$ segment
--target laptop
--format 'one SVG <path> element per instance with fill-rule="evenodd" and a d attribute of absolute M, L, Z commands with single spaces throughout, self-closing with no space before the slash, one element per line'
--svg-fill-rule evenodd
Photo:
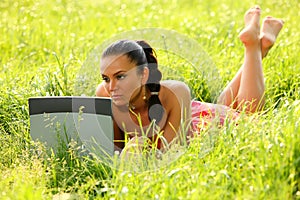
<path fill-rule="evenodd" d="M 54 96 L 49 97 L 32 97 L 28 99 L 30 119 L 30 133 L 32 140 L 44 143 L 47 150 L 52 149 L 55 153 L 66 150 L 72 142 L 79 146 L 89 154 L 91 153 L 101 157 L 113 156 L 114 152 L 114 138 L 112 112 L 112 103 L 110 98 L 98 97 Z"/>

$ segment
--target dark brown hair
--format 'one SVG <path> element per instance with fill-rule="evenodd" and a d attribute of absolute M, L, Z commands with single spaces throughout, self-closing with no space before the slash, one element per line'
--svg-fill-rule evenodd
<path fill-rule="evenodd" d="M 158 64 L 155 52 L 151 46 L 145 41 L 141 40 L 137 41 L 129 40 L 119 40 L 110 45 L 108 48 L 106 48 L 102 55 L 102 58 L 112 55 L 125 55 L 133 62 L 137 65 L 137 69 L 139 73 L 142 73 L 144 67 L 147 67 L 149 70 L 149 77 L 146 83 L 146 89 L 150 92 L 151 96 L 148 100 L 148 116 L 150 121 L 155 120 L 156 124 L 163 118 L 164 110 L 162 106 L 158 95 L 160 90 L 160 83 L 162 75 L 158 68 Z"/>

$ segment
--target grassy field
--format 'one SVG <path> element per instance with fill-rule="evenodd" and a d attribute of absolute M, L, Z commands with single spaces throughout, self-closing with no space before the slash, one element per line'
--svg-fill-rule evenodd
<path fill-rule="evenodd" d="M 0 199 L 7 199 L 197 199 L 300 199 L 300 64 L 299 60 L 300 28 L 300 4 L 299 0 L 285 1 L 274 0 L 266 1 L 203 0 L 199 1 L 190 0 L 154 1 L 108 1 L 80 0 L 70 1 L 64 0 L 48 1 L 18 0 L 20 1 L 2 0 L 0 4 L 0 174 Z M 263 61 L 266 86 L 266 113 L 254 119 L 245 116 L 236 127 L 229 123 L 219 129 L 206 130 L 187 147 L 181 147 L 164 159 L 170 162 L 159 165 L 140 165 L 135 162 L 128 162 L 118 168 L 103 165 L 100 161 L 79 156 L 75 144 L 62 156 L 48 155 L 44 153 L 41 145 L 31 142 L 29 134 L 28 98 L 32 96 L 57 95 L 77 95 L 82 92 L 92 96 L 93 89 L 100 80 L 100 76 L 88 77 L 94 68 L 89 65 L 89 59 L 94 49 L 110 38 L 124 36 L 124 32 L 150 28 L 173 30 L 182 36 L 197 43 L 206 54 L 205 59 L 211 61 L 216 76 L 211 78 L 219 86 L 225 86 L 242 64 L 243 58 L 243 47 L 237 36 L 243 25 L 243 16 L 246 10 L 255 4 L 259 4 L 263 10 L 261 18 L 270 15 L 283 19 L 286 23 L 268 57 Z M 211 101 L 214 90 L 208 87 L 201 69 L 195 72 L 187 59 L 177 54 L 167 51 L 168 45 L 158 50 L 158 60 L 167 68 L 162 69 L 165 79 L 173 76 L 185 81 L 191 88 L 194 98 Z M 86 88 L 80 89 L 76 86 L 81 75 L 85 77 Z M 186 52 L 193 54 L 199 49 L 185 47 Z M 178 152 L 184 154 L 174 160 Z"/>

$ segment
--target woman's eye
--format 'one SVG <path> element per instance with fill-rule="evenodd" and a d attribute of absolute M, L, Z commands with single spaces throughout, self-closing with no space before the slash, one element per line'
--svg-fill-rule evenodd
<path fill-rule="evenodd" d="M 105 82 L 109 82 L 109 78 L 107 77 L 102 77 L 102 80 Z"/>
<path fill-rule="evenodd" d="M 125 78 L 127 76 L 123 74 L 120 74 L 119 76 L 118 74 L 116 78 L 119 80 L 121 80 Z"/>

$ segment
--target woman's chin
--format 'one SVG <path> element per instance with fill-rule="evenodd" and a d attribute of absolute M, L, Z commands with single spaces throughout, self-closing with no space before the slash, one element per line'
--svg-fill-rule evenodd
<path fill-rule="evenodd" d="M 114 106 L 119 107 L 128 107 L 128 102 L 126 102 L 123 100 L 113 100 L 113 102 Z"/>

